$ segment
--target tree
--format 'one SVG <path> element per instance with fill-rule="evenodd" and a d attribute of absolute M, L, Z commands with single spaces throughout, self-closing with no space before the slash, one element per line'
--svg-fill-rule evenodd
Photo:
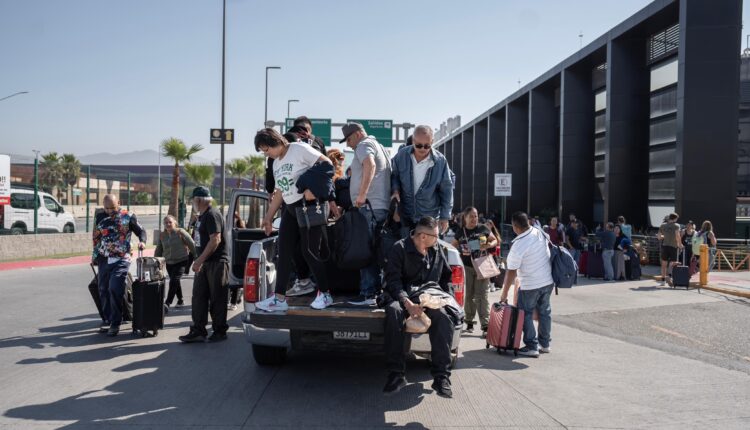
<path fill-rule="evenodd" d="M 144 192 L 139 192 L 135 194 L 134 198 L 134 202 L 139 205 L 147 205 L 151 202 L 151 198 L 152 198 L 151 194 Z"/>
<path fill-rule="evenodd" d="M 194 154 L 204 149 L 200 144 L 194 144 L 188 148 L 183 141 L 177 138 L 171 137 L 161 142 L 162 155 L 172 159 L 174 163 L 171 194 L 171 199 L 169 205 L 168 214 L 176 217 L 178 214 L 177 207 L 178 205 L 179 187 L 180 163 L 185 163 L 189 162 Z"/>
<path fill-rule="evenodd" d="M 246 157 L 246 159 L 250 165 L 249 174 L 253 175 L 252 176 L 252 187 L 254 190 L 257 189 L 257 177 L 264 175 L 265 171 L 265 157 L 257 155 L 250 155 Z"/>
<path fill-rule="evenodd" d="M 66 190 L 70 188 L 72 194 L 72 189 L 78 182 L 81 172 L 81 164 L 74 154 L 68 153 L 64 153 L 60 159 L 62 174 L 62 181 Z M 72 201 L 72 195 L 69 201 Z"/>
<path fill-rule="evenodd" d="M 236 158 L 227 163 L 226 166 L 227 173 L 231 176 L 233 176 L 237 179 L 237 183 L 236 188 L 240 188 L 241 184 L 242 178 L 248 174 L 250 170 L 250 164 L 248 160 L 244 158 Z"/>
<path fill-rule="evenodd" d="M 184 165 L 185 174 L 189 180 L 198 186 L 205 186 L 210 187 L 214 181 L 215 173 L 215 167 L 211 164 L 192 164 L 188 163 Z"/>
<path fill-rule="evenodd" d="M 42 185 L 42 189 L 49 193 L 52 193 L 55 187 L 61 188 L 63 181 L 63 174 L 62 165 L 60 161 L 61 159 L 57 152 L 50 152 L 42 156 L 42 160 L 40 164 L 39 175 L 39 179 Z"/>

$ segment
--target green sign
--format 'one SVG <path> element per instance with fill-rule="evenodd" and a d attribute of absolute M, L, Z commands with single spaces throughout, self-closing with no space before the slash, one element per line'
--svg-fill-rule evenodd
<path fill-rule="evenodd" d="M 331 119 L 311 119 L 310 120 L 312 124 L 312 131 L 313 135 L 322 139 L 326 147 L 331 147 Z M 293 127 L 294 118 L 286 118 L 286 131 Z"/>
<path fill-rule="evenodd" d="M 393 120 L 372 120 L 348 119 L 346 123 L 355 122 L 362 124 L 367 134 L 375 137 L 379 143 L 385 147 L 392 147 L 393 135 L 392 130 Z"/>

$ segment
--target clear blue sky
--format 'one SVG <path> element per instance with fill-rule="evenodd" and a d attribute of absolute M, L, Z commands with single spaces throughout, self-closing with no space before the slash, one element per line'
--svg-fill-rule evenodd
<path fill-rule="evenodd" d="M 301 99 L 301 103 L 292 105 L 292 116 L 303 114 L 341 121 L 351 117 L 386 119 L 428 124 L 434 127 L 450 116 L 461 114 L 465 123 L 517 89 L 519 79 L 525 84 L 579 49 L 579 31 L 585 45 L 648 4 L 649 0 L 496 1 L 389 0 L 373 1 L 229 0 L 227 8 L 226 127 L 236 129 L 237 143 L 226 152 L 228 158 L 252 152 L 251 138 L 263 122 L 264 94 L 264 67 L 278 64 L 283 70 L 270 72 L 269 119 L 281 120 L 286 114 L 287 99 Z M 221 0 L 130 0 L 126 1 L 82 0 L 0 0 L 0 97 L 24 90 L 32 92 L 0 102 L 0 152 L 31 155 L 31 149 L 87 154 L 157 148 L 161 139 L 172 136 L 208 147 L 199 155 L 213 160 L 219 157 L 218 146 L 208 146 L 209 129 L 220 125 Z"/>

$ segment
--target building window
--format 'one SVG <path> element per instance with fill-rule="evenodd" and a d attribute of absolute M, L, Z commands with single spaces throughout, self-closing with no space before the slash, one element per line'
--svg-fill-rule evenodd
<path fill-rule="evenodd" d="M 677 87 L 672 87 L 662 91 L 652 94 L 650 100 L 650 118 L 654 118 L 670 114 L 676 113 L 677 109 Z"/>
<path fill-rule="evenodd" d="M 652 92 L 657 90 L 677 83 L 678 79 L 678 62 L 676 57 L 670 61 L 652 68 L 650 75 L 650 89 Z"/>
<path fill-rule="evenodd" d="M 679 23 L 678 23 L 659 32 L 651 36 L 648 41 L 648 62 L 655 62 L 677 51 L 679 47 Z"/>
<path fill-rule="evenodd" d="M 675 178 L 673 177 L 653 177 L 649 179 L 649 199 L 654 200 L 674 200 L 675 196 Z"/>
<path fill-rule="evenodd" d="M 649 139 L 650 145 L 657 145 L 676 141 L 677 127 L 676 118 L 670 118 L 668 119 L 659 121 L 655 121 L 650 124 L 650 128 Z"/>
<path fill-rule="evenodd" d="M 606 109 L 607 93 L 606 89 L 595 93 L 595 111 L 598 112 Z"/>
<path fill-rule="evenodd" d="M 676 149 L 672 145 L 672 147 L 653 149 L 649 155 L 649 172 L 651 173 L 675 171 Z"/>
<path fill-rule="evenodd" d="M 594 130 L 595 134 L 603 133 L 606 132 L 606 113 L 602 113 L 595 116 L 595 128 Z"/>

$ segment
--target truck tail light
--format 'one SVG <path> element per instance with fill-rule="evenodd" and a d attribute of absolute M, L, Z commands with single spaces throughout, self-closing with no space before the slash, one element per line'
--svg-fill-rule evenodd
<path fill-rule="evenodd" d="M 245 302 L 253 303 L 258 301 L 258 291 L 259 287 L 258 270 L 259 263 L 257 259 L 247 259 L 246 264 L 243 282 L 244 298 Z"/>
<path fill-rule="evenodd" d="M 451 278 L 451 282 L 453 286 L 454 295 L 457 302 L 462 306 L 464 305 L 464 282 L 465 278 L 464 273 L 464 268 L 459 265 L 451 266 L 452 275 Z"/>

